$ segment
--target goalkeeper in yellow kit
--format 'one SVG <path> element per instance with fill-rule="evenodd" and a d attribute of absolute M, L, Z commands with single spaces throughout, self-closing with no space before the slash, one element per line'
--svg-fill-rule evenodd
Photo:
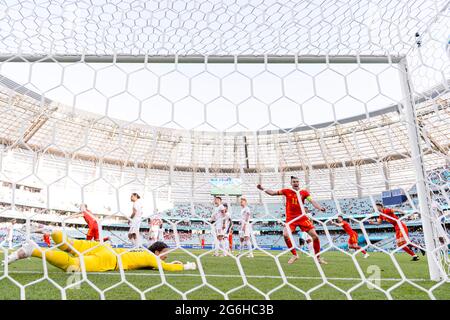
<path fill-rule="evenodd" d="M 130 250 L 118 248 L 112 248 L 110 244 L 93 241 L 71 239 L 67 237 L 59 230 L 54 230 L 51 235 L 52 239 L 59 247 L 45 250 L 39 248 L 34 242 L 30 241 L 26 243 L 19 249 L 8 256 L 8 264 L 18 260 L 30 257 L 36 257 L 42 259 L 44 255 L 47 262 L 65 271 L 81 271 L 83 262 L 86 272 L 100 272 L 117 270 L 156 269 L 160 267 L 166 271 L 172 271 L 195 270 L 197 265 L 191 261 L 185 264 L 177 261 L 170 263 L 163 262 L 167 259 L 169 248 L 164 242 L 156 242 L 149 247 L 148 251 L 144 249 L 134 249 Z"/>

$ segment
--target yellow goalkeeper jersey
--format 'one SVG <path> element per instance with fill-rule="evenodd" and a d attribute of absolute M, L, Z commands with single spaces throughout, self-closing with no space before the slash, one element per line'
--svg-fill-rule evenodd
<path fill-rule="evenodd" d="M 121 260 L 123 269 L 126 270 L 147 269 L 152 268 L 158 269 L 158 262 L 156 257 L 152 254 L 145 250 L 141 249 L 135 249 L 129 250 L 117 248 L 113 250 L 121 256 L 119 256 Z M 172 271 L 183 271 L 183 264 L 167 263 L 161 260 L 161 265 L 163 270 Z M 116 264 L 116 270 L 119 270 L 119 263 Z"/>
<path fill-rule="evenodd" d="M 75 240 L 73 246 L 77 251 L 77 253 L 83 254 L 85 258 L 85 262 L 90 271 L 98 271 L 119 270 L 120 268 L 118 259 L 121 259 L 122 267 L 125 270 L 149 269 L 153 268 L 158 270 L 158 262 L 156 256 L 150 253 L 149 251 L 141 249 L 134 249 L 112 248 L 109 243 L 99 244 L 98 242 L 82 240 Z M 181 271 L 185 269 L 182 264 L 161 262 L 162 269 L 168 271 Z"/>
<path fill-rule="evenodd" d="M 53 240 L 59 245 L 58 248 L 43 251 L 37 248 L 33 250 L 32 256 L 42 258 L 44 253 L 47 261 L 59 268 L 66 270 L 80 269 L 83 262 L 87 272 L 99 272 L 115 270 L 119 270 L 121 265 L 124 270 L 159 268 L 158 259 L 155 255 L 146 250 L 140 249 L 134 249 L 130 250 L 117 248 L 112 248 L 109 243 L 100 243 L 95 241 L 79 240 L 74 240 L 66 238 L 60 230 L 57 230 L 52 233 Z M 160 260 L 160 266 L 167 271 L 180 271 L 184 270 L 183 264 L 177 263 L 166 263 Z"/>

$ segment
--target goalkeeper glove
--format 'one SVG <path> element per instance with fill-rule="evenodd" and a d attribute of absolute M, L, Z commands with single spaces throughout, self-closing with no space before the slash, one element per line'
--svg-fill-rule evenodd
<path fill-rule="evenodd" d="M 184 264 L 184 270 L 196 270 L 196 266 L 195 262 L 186 262 L 188 263 Z"/>

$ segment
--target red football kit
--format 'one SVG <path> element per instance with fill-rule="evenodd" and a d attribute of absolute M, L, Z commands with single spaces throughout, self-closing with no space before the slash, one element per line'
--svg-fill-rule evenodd
<path fill-rule="evenodd" d="M 351 245 L 357 245 L 358 243 L 358 233 L 353 230 L 348 222 L 344 221 L 341 223 L 343 224 L 342 226 L 344 230 L 349 236 L 348 244 Z"/>
<path fill-rule="evenodd" d="M 286 198 L 286 226 L 289 226 L 291 233 L 295 231 L 297 226 L 304 232 L 308 232 L 314 228 L 313 224 L 310 220 L 308 216 L 302 212 L 301 208 L 297 194 L 294 190 L 290 189 L 282 189 L 277 192 L 278 195 L 284 195 Z M 284 238 L 287 245 L 293 255 L 297 255 L 296 249 L 292 245 L 290 238 L 285 236 Z M 299 190 L 299 194 L 302 202 L 304 204 L 306 199 L 310 197 L 310 193 L 306 190 Z M 315 254 L 319 257 L 320 249 L 320 241 L 318 237 L 317 239 L 313 241 L 313 246 Z"/>
<path fill-rule="evenodd" d="M 88 232 L 86 238 L 88 240 L 92 240 L 99 241 L 99 235 L 98 224 L 96 220 L 93 216 L 91 211 L 90 210 L 86 210 L 82 212 L 84 220 L 85 220 L 88 225 Z"/>
<path fill-rule="evenodd" d="M 284 195 L 286 198 L 286 224 L 287 222 L 292 233 L 294 232 L 297 226 L 302 230 L 300 231 L 307 232 L 314 228 L 313 224 L 309 219 L 307 215 L 302 213 L 300 205 L 298 201 L 297 193 L 291 189 L 283 189 L 277 192 L 280 195 Z M 300 197 L 303 204 L 304 204 L 306 199 L 311 195 L 307 190 L 299 190 Z"/>
<path fill-rule="evenodd" d="M 396 238 L 398 246 L 401 246 L 407 243 L 408 237 L 408 230 L 406 225 L 403 221 L 399 220 L 399 219 L 393 210 L 388 208 L 383 208 L 382 210 L 382 214 L 380 214 L 379 219 L 386 222 L 391 223 L 394 227 L 396 235 Z"/>

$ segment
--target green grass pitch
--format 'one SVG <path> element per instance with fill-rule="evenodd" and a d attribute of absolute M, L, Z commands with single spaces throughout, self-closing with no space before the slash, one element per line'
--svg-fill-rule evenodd
<path fill-rule="evenodd" d="M 302 292 L 308 292 L 311 299 L 347 299 L 346 292 L 354 299 L 387 299 L 386 294 L 382 291 L 364 285 L 354 288 L 363 281 L 352 259 L 347 255 L 340 252 L 326 252 L 321 255 L 330 263 L 323 266 L 322 276 L 311 258 L 302 254 L 297 262 L 291 265 L 286 264 L 291 254 L 285 253 L 279 257 L 279 264 L 287 278 L 284 283 L 274 257 L 257 251 L 254 258 L 240 257 L 241 270 L 233 257 L 213 257 L 210 252 L 199 250 L 189 250 L 192 255 L 201 256 L 205 279 L 198 270 L 165 274 L 167 285 L 163 282 L 158 270 L 148 270 L 126 271 L 122 279 L 120 272 L 94 273 L 87 274 L 87 279 L 77 287 L 66 290 L 66 299 L 182 299 L 180 292 L 190 291 L 185 297 L 189 299 L 225 299 L 221 292 L 226 293 L 228 299 L 265 299 L 261 293 L 268 294 L 270 299 L 308 299 Z M 391 256 L 380 252 L 375 252 L 366 260 L 360 254 L 355 257 L 362 271 L 367 277 L 379 278 L 381 288 L 389 292 L 393 299 L 430 299 L 427 289 L 437 299 L 450 300 L 450 283 L 443 283 L 435 288 L 436 282 L 427 281 L 428 271 L 426 257 L 421 257 L 421 261 L 413 262 L 407 254 L 401 253 L 392 256 L 401 268 L 405 276 L 411 283 L 402 280 L 402 276 L 397 270 Z M 22 260 L 10 265 L 7 278 L 3 266 L 0 272 L 0 299 L 21 299 L 21 290 L 14 281 L 25 287 L 22 293 L 26 299 L 63 299 L 61 291 L 52 282 L 56 283 L 63 287 L 78 279 L 78 275 L 69 274 L 47 264 L 48 275 L 51 281 L 43 277 L 43 265 L 41 259 L 31 258 Z M 194 261 L 193 256 L 179 249 L 172 252 L 168 260 Z M 245 286 L 240 272 L 245 274 L 249 284 Z M 92 285 L 105 292 L 103 297 Z M 272 251 L 272 256 L 282 252 Z M 323 280 L 324 275 L 329 283 Z M 213 286 L 222 292 L 215 291 Z M 338 287 L 341 291 L 332 286 Z"/>

